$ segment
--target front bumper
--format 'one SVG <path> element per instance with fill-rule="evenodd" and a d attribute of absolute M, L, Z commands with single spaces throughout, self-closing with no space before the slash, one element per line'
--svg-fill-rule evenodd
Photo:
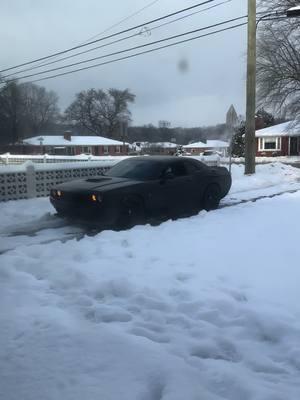
<path fill-rule="evenodd" d="M 50 201 L 53 206 L 56 210 L 59 216 L 70 218 L 72 220 L 78 220 L 96 223 L 98 225 L 109 226 L 107 227 L 113 226 L 115 222 L 117 217 L 115 211 L 110 207 L 106 207 L 103 203 L 83 202 L 82 203 L 74 202 L 61 198 L 58 199 L 50 196 Z"/>

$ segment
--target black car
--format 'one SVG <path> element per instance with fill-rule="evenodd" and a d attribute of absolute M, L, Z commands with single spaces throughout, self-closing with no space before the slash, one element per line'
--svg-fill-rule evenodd
<path fill-rule="evenodd" d="M 153 220 L 161 220 L 196 214 L 200 209 L 211 210 L 217 208 L 221 199 L 229 192 L 231 185 L 231 177 L 227 169 L 223 167 L 209 167 L 194 159 L 183 157 L 161 156 L 130 157 L 118 163 L 102 176 L 95 177 L 77 181 L 73 181 L 61 184 L 51 190 L 50 200 L 59 215 L 74 218 L 88 219 L 105 228 L 117 227 L 122 229 L 141 223 Z"/>

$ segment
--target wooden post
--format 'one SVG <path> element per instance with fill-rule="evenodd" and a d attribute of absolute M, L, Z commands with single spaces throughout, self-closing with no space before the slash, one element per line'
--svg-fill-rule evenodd
<path fill-rule="evenodd" d="M 256 143 L 255 138 L 255 119 L 256 97 L 256 0 L 248 0 L 248 46 L 247 69 L 247 93 L 246 116 L 245 146 L 245 174 L 255 174 L 255 169 Z"/>

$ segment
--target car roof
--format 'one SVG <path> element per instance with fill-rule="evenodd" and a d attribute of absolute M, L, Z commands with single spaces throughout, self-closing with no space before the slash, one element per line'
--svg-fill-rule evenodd
<path fill-rule="evenodd" d="M 185 157 L 167 156 L 139 156 L 137 157 L 132 157 L 132 159 L 136 160 L 140 160 L 142 161 L 147 160 L 156 161 L 162 163 L 176 162 L 184 160 L 190 160 L 189 158 Z M 192 161 L 196 161 L 198 160 L 194 160 Z"/>

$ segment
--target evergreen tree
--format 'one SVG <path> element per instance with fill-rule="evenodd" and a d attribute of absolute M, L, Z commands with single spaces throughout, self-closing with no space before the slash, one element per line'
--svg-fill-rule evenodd
<path fill-rule="evenodd" d="M 245 155 L 245 123 L 246 122 L 242 121 L 239 127 L 235 128 L 235 132 L 232 141 L 232 156 L 235 157 L 244 157 Z"/>

